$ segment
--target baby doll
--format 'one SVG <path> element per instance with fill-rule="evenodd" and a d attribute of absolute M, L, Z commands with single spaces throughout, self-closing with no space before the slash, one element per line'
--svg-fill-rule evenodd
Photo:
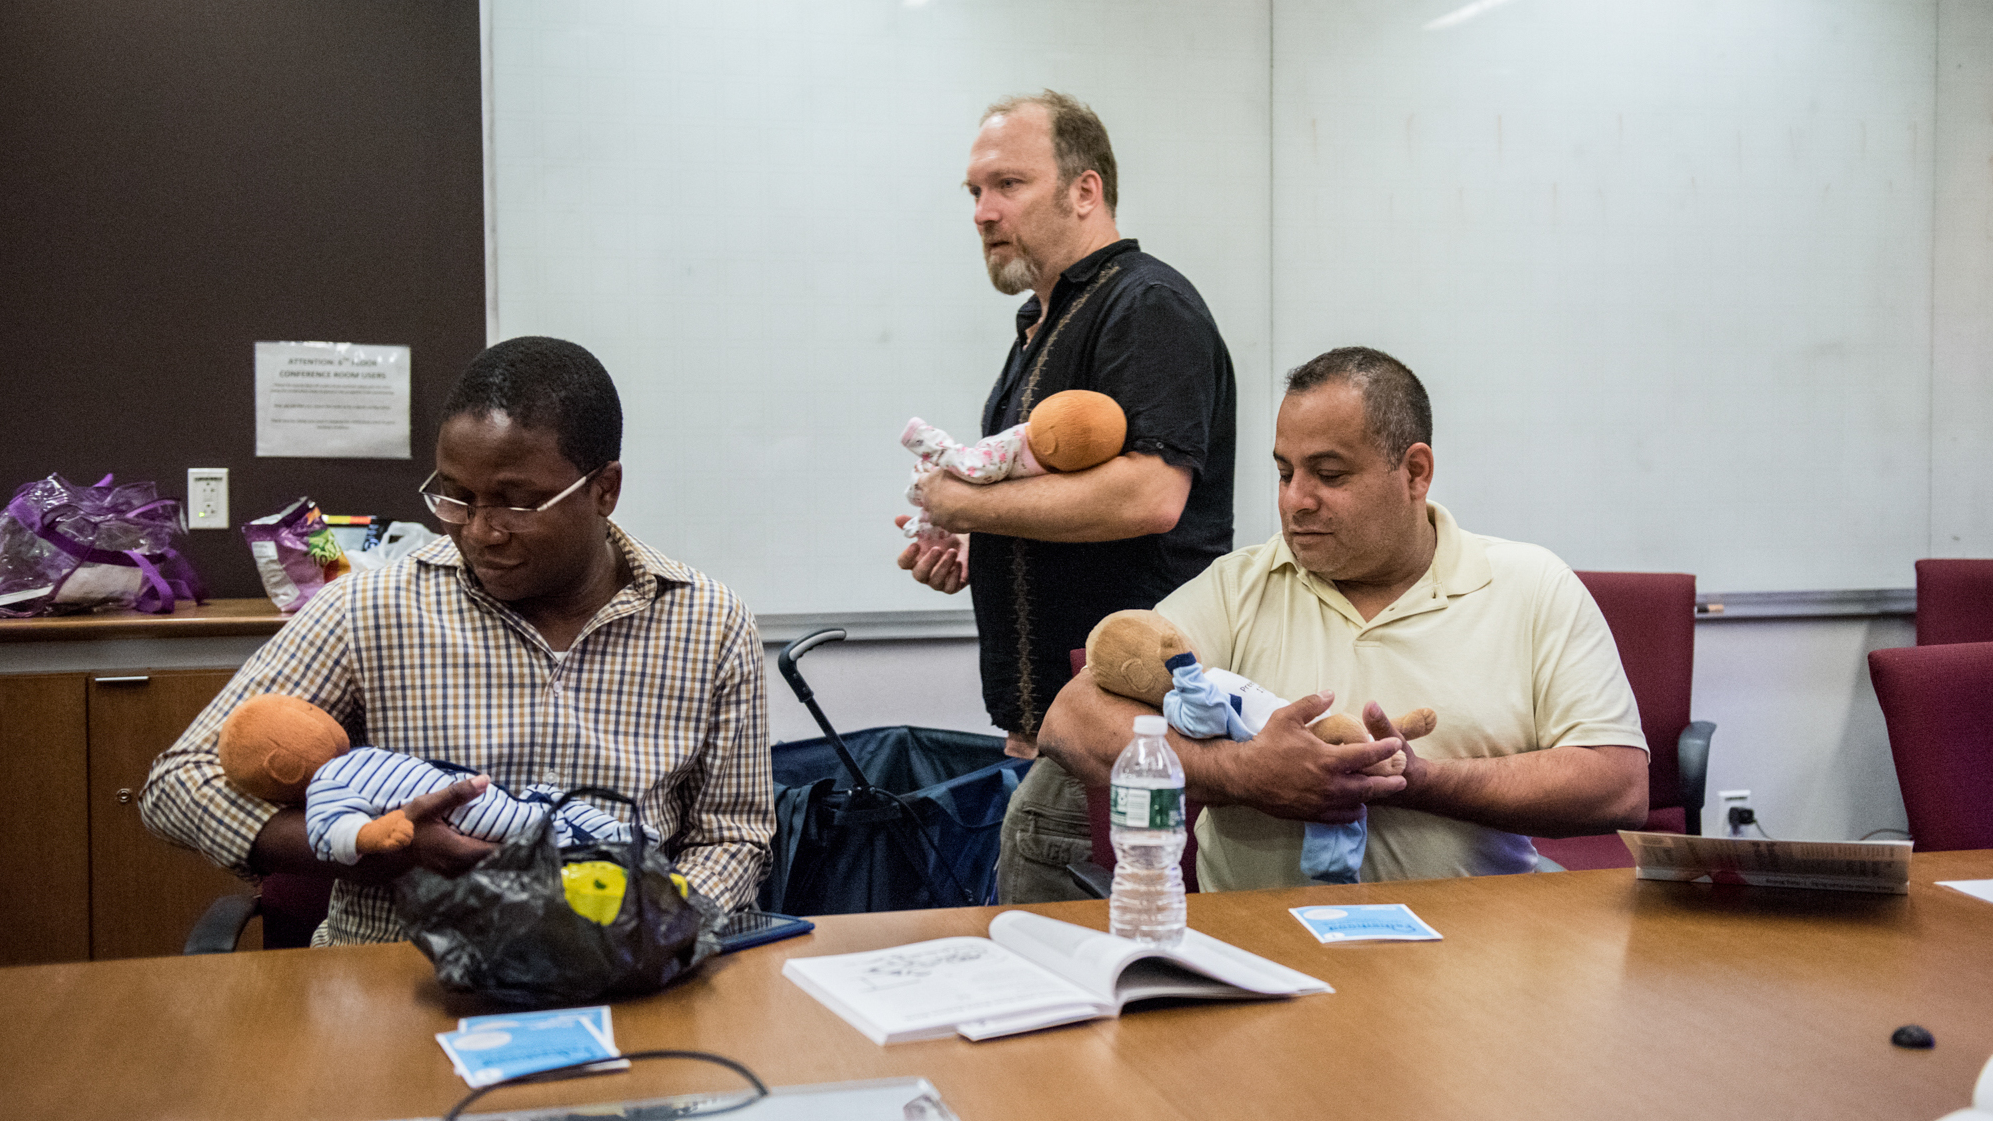
<path fill-rule="evenodd" d="M 1192 738 L 1252 739 L 1276 711 L 1290 703 L 1249 679 L 1222 669 L 1203 669 L 1181 633 L 1163 616 L 1153 611 L 1129 610 L 1109 614 L 1091 632 L 1086 645 L 1088 670 L 1099 688 L 1159 707 L 1173 728 Z M 1367 840 L 1367 824 L 1361 820 L 1345 825 L 1306 823 L 1301 861 L 1302 873 L 1321 883 L 1356 883 Z M 1345 713 L 1319 718 L 1309 729 L 1328 744 L 1367 743 L 1371 738 L 1361 723 Z M 1407 740 L 1431 733 L 1438 723 L 1432 709 L 1420 708 L 1399 718 L 1395 724 Z M 1400 752 L 1364 770 L 1366 774 L 1385 776 L 1402 773 L 1405 756 Z"/>
<path fill-rule="evenodd" d="M 225 776 L 240 790 L 273 803 L 305 806 L 307 835 L 317 858 L 351 865 L 362 855 L 398 851 L 413 841 L 413 825 L 401 808 L 414 797 L 443 790 L 464 776 L 408 755 L 367 747 L 352 749 L 346 731 L 326 712 L 299 698 L 268 693 L 247 699 L 223 723 L 218 750 Z M 450 813 L 445 820 L 466 835 L 500 843 L 536 827 L 560 792 L 551 786 L 533 785 L 518 799 L 478 775 L 481 795 Z M 631 827 L 603 810 L 572 800 L 554 812 L 556 842 L 562 847 L 593 841 L 628 843 Z"/>
<path fill-rule="evenodd" d="M 906 536 L 931 544 L 944 543 L 951 535 L 932 526 L 920 501 L 919 482 L 929 471 L 942 470 L 972 483 L 981 484 L 1048 473 L 1084 470 L 1120 455 L 1126 435 L 1126 417 L 1118 404 L 1108 395 L 1086 390 L 1068 390 L 1049 396 L 1033 409 L 1026 422 L 967 446 L 954 442 L 945 433 L 916 417 L 910 420 L 899 441 L 919 458 L 907 497 L 917 510 L 904 527 Z"/>

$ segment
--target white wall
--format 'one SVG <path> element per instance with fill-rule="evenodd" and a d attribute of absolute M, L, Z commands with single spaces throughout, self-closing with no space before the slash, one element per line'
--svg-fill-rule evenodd
<path fill-rule="evenodd" d="M 1877 829 L 1905 826 L 1882 716 L 1867 675 L 1867 651 L 1914 644 L 1914 626 L 1908 617 L 1878 618 L 1711 620 L 1698 624 L 1693 717 L 1716 722 L 1707 787 L 1712 808 L 1717 790 L 1748 788 L 1766 833 L 1782 839 L 1852 839 Z M 950 641 L 858 643 L 820 647 L 805 658 L 803 668 L 827 716 L 840 732 L 903 723 L 999 735 L 983 713 L 973 640 Z M 821 735 L 809 715 L 775 673 L 773 647 L 769 648 L 769 707 L 775 739 L 788 741 Z M 1705 832 L 1721 832 L 1718 809 L 1705 813 Z"/>

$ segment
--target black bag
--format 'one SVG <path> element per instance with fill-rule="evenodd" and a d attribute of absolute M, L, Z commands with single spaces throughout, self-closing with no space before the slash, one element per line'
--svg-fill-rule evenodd
<path fill-rule="evenodd" d="M 770 871 L 760 890 L 759 909 L 801 915 L 901 910 L 994 903 L 1001 826 L 1009 799 L 1032 761 L 1007 757 L 1001 737 L 897 725 L 868 729 L 840 737 L 870 784 L 895 796 L 905 808 L 904 816 L 852 807 L 852 780 L 826 738 L 773 745 L 777 824 Z"/>
<path fill-rule="evenodd" d="M 550 808 L 539 829 L 506 842 L 469 871 L 455 879 L 417 867 L 395 883 L 396 911 L 417 947 L 434 962 L 438 981 L 447 990 L 475 993 L 515 1005 L 564 1005 L 657 992 L 719 950 L 717 931 L 724 918 L 715 904 L 687 886 L 682 896 L 671 863 L 659 845 L 648 850 L 636 802 L 604 787 L 584 787 L 567 793 Z M 554 845 L 553 810 L 580 793 L 631 805 L 632 841 L 627 845 L 588 843 L 563 850 Z M 594 860 L 611 862 L 624 869 L 628 883 L 617 915 L 606 927 L 576 912 L 569 904 L 561 874 L 563 864 Z"/>

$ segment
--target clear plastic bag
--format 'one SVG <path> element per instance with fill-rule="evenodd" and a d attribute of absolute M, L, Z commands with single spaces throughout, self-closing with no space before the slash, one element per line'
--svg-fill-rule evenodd
<path fill-rule="evenodd" d="M 281 611 L 295 612 L 328 583 L 352 568 L 339 544 L 310 498 L 302 497 L 275 514 L 242 525 L 241 530 L 249 546 L 267 595 Z"/>
<path fill-rule="evenodd" d="M 203 583 L 179 550 L 185 534 L 179 501 L 158 496 L 154 483 L 142 482 L 116 486 L 112 474 L 87 487 L 53 475 L 19 487 L 0 518 L 0 616 L 21 617 L 82 611 L 107 606 L 134 608 L 156 614 L 170 614 L 180 599 L 202 603 L 207 597 Z"/>

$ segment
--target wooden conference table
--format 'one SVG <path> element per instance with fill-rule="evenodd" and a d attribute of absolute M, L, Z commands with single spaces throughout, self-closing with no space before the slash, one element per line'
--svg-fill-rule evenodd
<path fill-rule="evenodd" d="M 1338 992 L 1277 1003 L 1180 1006 L 975 1045 L 956 1039 L 877 1047 L 779 975 L 786 957 L 872 949 L 937 936 L 983 932 L 994 908 L 829 917 L 810 935 L 720 958 L 679 989 L 614 1006 L 616 1041 L 625 1050 L 696 1047 L 740 1059 L 773 1085 L 925 1075 L 965 1120 L 1060 1118 L 1847 1118 L 1933 1120 L 1968 1103 L 1974 1078 L 1993 1050 L 1993 905 L 1932 884 L 1932 880 L 1993 878 L 1993 852 L 1917 854 L 1908 897 L 1640 882 L 1621 870 L 1192 896 L 1193 926 L 1329 981 Z M 426 962 L 409 944 L 21 967 L 0 971 L 0 1099 L 9 1118 L 389 1119 L 439 1115 L 466 1091 L 431 1036 L 483 1007 L 441 993 Z M 1402 901 L 1446 935 L 1441 943 L 1319 946 L 1285 910 L 1292 905 Z M 652 1063 L 625 1074 L 503 1092 L 478 1110 L 658 1096 L 684 1089 Z M 1889 1033 L 1912 1021 L 1934 1032 L 1935 1050 L 1892 1047 Z M 1104 928 L 1104 902 L 1031 908 Z"/>

